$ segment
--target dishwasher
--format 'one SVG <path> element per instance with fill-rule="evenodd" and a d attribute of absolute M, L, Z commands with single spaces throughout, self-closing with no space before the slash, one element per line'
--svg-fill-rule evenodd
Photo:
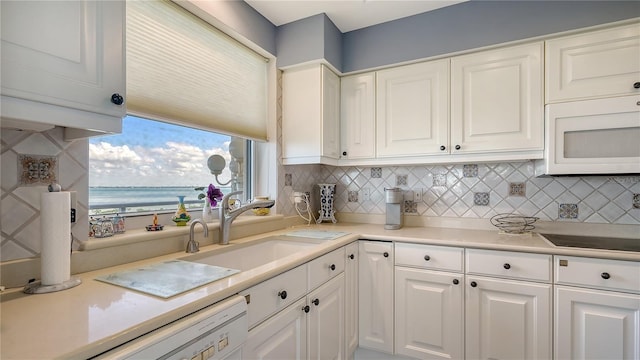
<path fill-rule="evenodd" d="M 237 295 L 212 305 L 141 336 L 94 358 L 95 359 L 154 359 L 237 360 L 241 359 L 242 346 L 248 335 L 247 303 L 244 297 Z"/>

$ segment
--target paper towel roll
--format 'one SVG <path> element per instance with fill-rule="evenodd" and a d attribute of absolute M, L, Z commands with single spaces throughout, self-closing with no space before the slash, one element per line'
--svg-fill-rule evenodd
<path fill-rule="evenodd" d="M 41 231 L 41 285 L 53 285 L 62 283 L 70 278 L 71 225 L 70 222 L 70 192 L 48 192 L 41 194 L 41 211 L 40 215 Z"/>

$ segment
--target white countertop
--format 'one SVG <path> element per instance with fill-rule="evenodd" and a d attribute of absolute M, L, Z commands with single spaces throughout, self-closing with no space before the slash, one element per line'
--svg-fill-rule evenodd
<path fill-rule="evenodd" d="M 338 223 L 340 224 L 314 225 L 311 229 L 347 232 L 351 234 L 335 240 L 329 240 L 306 251 L 289 256 L 278 261 L 207 284 L 185 293 L 164 299 L 94 280 L 97 276 L 186 256 L 182 252 L 85 273 L 78 275 L 83 284 L 71 289 L 47 294 L 27 295 L 17 289 L 4 292 L 0 297 L 0 335 L 2 342 L 1 359 L 52 358 L 87 358 L 108 350 L 145 333 L 225 298 L 262 281 L 358 239 L 387 240 L 464 247 L 605 258 L 633 261 L 640 261 L 640 253 L 630 252 L 555 247 L 539 235 L 500 235 L 497 231 L 416 227 L 407 227 L 397 230 L 384 230 L 382 225 Z M 279 235 L 308 227 L 297 227 L 263 234 L 232 241 L 232 246 L 272 235 Z M 201 252 L 214 251 L 223 246 L 212 245 L 201 248 Z"/>

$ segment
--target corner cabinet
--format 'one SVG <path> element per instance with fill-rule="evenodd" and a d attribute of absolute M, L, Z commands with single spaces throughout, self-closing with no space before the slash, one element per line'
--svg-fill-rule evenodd
<path fill-rule="evenodd" d="M 526 158 L 541 158 L 544 145 L 543 59 L 543 42 L 480 52 L 451 58 L 451 154 L 532 151 Z"/>
<path fill-rule="evenodd" d="M 360 240 L 359 245 L 359 292 L 358 296 L 359 308 L 359 346 L 365 348 L 383 352 L 393 355 L 394 325 L 394 281 L 393 246 L 393 242 L 365 241 Z"/>
<path fill-rule="evenodd" d="M 1 6 L 2 39 L 1 70 L 2 84 L 1 89 L 2 99 L 1 114 L 4 127 L 41 131 L 57 126 L 66 127 L 65 137 L 71 139 L 106 133 L 121 133 L 121 120 L 125 113 L 125 70 L 124 49 L 125 1 L 78 1 L 58 2 L 36 1 L 2 1 Z"/>
<path fill-rule="evenodd" d="M 340 147 L 339 128 L 340 106 L 340 78 L 324 65 L 313 65 L 283 71 L 282 80 L 282 111 L 283 161 L 284 165 L 303 164 L 318 164 L 337 165 Z"/>

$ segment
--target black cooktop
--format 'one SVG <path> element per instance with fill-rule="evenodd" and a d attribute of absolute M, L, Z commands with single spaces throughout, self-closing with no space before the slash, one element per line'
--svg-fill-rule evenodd
<path fill-rule="evenodd" d="M 630 251 L 640 252 L 640 239 L 628 239 L 622 238 L 600 237 L 578 236 L 569 235 L 547 234 L 540 234 L 552 243 L 557 246 L 586 248 L 611 250 Z"/>

